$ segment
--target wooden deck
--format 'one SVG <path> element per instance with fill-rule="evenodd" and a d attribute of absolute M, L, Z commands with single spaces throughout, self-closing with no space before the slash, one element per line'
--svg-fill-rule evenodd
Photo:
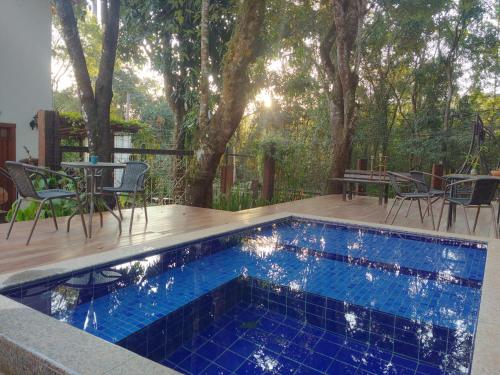
<path fill-rule="evenodd" d="M 175 205 L 148 207 L 149 221 L 146 225 L 143 210 L 137 209 L 132 233 L 128 234 L 128 219 L 130 211 L 124 210 L 123 234 L 119 237 L 116 220 L 108 214 L 104 214 L 104 225 L 100 229 L 98 215 L 94 220 L 94 235 L 92 239 L 85 239 L 79 218 L 73 219 L 70 233 L 65 231 L 66 218 L 58 219 L 60 229 L 56 232 L 51 219 L 41 220 L 36 229 L 30 246 L 24 246 L 32 222 L 21 222 L 15 224 L 10 240 L 4 240 L 9 224 L 0 224 L 0 273 L 12 272 L 40 265 L 102 252 L 162 237 L 206 228 L 229 223 L 239 222 L 244 223 L 250 219 L 276 213 L 287 212 L 295 214 L 309 214 L 335 218 L 356 220 L 372 223 L 382 223 L 385 217 L 387 206 L 379 206 L 377 197 L 355 197 L 350 201 L 342 201 L 340 194 L 319 197 L 236 212 L 231 212 Z M 429 217 L 421 225 L 416 207 L 412 207 L 409 217 L 405 219 L 406 209 L 401 209 L 396 225 L 417 228 L 433 229 Z M 481 211 L 477 234 L 481 236 L 489 236 L 490 228 L 489 224 L 490 214 L 488 210 Z M 457 222 L 452 231 L 464 234 L 466 230 L 462 209 L 457 214 Z M 435 204 L 436 223 L 440 204 Z M 473 221 L 473 212 L 469 212 L 469 220 Z M 444 221 L 440 227 L 444 230 Z"/>

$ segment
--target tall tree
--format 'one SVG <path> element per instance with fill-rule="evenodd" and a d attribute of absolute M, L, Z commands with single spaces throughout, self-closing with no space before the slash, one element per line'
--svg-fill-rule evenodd
<path fill-rule="evenodd" d="M 212 185 L 218 165 L 229 141 L 239 125 L 246 107 L 251 86 L 249 75 L 249 67 L 256 59 L 260 51 L 261 32 L 264 20 L 266 8 L 266 0 L 243 0 L 240 5 L 235 29 L 231 37 L 227 51 L 224 56 L 222 76 L 222 88 L 216 112 L 205 127 L 199 128 L 198 140 L 195 150 L 195 155 L 191 162 L 188 176 L 187 195 L 188 203 L 195 206 L 209 207 L 212 203 Z"/>
<path fill-rule="evenodd" d="M 442 35 L 442 39 L 438 41 L 438 50 L 443 66 L 446 78 L 446 96 L 444 105 L 443 122 L 443 128 L 444 134 L 442 147 L 444 156 L 446 155 L 447 143 L 447 135 L 450 126 L 451 106 L 452 100 L 455 93 L 455 84 L 456 64 L 464 47 L 464 40 L 467 35 L 467 28 L 474 22 L 480 19 L 483 10 L 479 1 L 475 0 L 459 0 L 455 1 L 451 1 L 441 25 L 442 29 L 440 31 Z M 442 161 L 446 168 L 446 158 Z"/>
<path fill-rule="evenodd" d="M 358 84 L 358 74 L 360 62 L 361 48 L 360 38 L 364 19 L 367 9 L 366 0 L 332 0 L 332 22 L 325 36 L 322 41 L 320 50 L 323 68 L 328 80 L 328 92 L 332 142 L 332 164 L 330 170 L 330 177 L 343 177 L 344 173 L 350 162 L 352 140 L 356 124 L 356 91 Z M 328 193 L 340 192 L 340 184 L 330 183 Z"/>
<path fill-rule="evenodd" d="M 201 11 L 200 34 L 201 45 L 200 52 L 200 92 L 199 115 L 198 120 L 200 128 L 206 128 L 208 121 L 209 90 L 208 72 L 209 56 L 209 6 L 210 0 L 202 0 Z"/>
<path fill-rule="evenodd" d="M 101 8 L 103 31 L 102 47 L 98 73 L 94 88 L 93 88 L 80 38 L 72 2 L 65 0 L 55 0 L 56 7 L 62 28 L 62 32 L 71 61 L 86 122 L 86 128 L 88 135 L 90 153 L 97 154 L 102 160 L 109 161 L 111 157 L 111 152 L 113 145 L 113 140 L 110 128 L 110 108 L 113 95 L 112 86 L 119 28 L 120 10 L 120 0 L 101 0 Z"/>
<path fill-rule="evenodd" d="M 208 71 L 201 75 L 200 69 L 210 61 L 212 77 L 216 86 L 220 88 L 222 58 L 227 48 L 227 43 L 230 37 L 234 22 L 231 12 L 232 11 L 231 0 L 212 0 L 209 4 L 198 0 L 178 1 L 162 1 L 146 2 L 142 0 L 125 0 L 123 8 L 124 17 L 120 50 L 127 57 L 139 62 L 144 59 L 144 52 L 147 61 L 163 76 L 164 95 L 174 119 L 174 129 L 172 143 L 176 149 L 182 150 L 189 146 L 189 134 L 195 132 L 195 124 L 202 108 L 198 108 L 200 83 L 204 82 L 203 75 L 208 81 Z M 174 164 L 173 177 L 176 182 L 174 196 L 177 202 L 183 202 L 184 192 L 184 162 L 182 157 L 177 157 Z M 203 52 L 206 63 L 200 62 L 201 52 L 201 32 L 205 35 L 206 48 Z M 209 107 L 204 107 L 203 111 L 208 118 Z M 199 20 L 203 12 L 207 20 Z M 210 4 L 210 15 L 206 6 Z M 210 93 L 206 84 L 206 94 Z M 137 44 L 144 47 L 138 49 Z M 205 12 L 200 6 L 205 7 Z"/>

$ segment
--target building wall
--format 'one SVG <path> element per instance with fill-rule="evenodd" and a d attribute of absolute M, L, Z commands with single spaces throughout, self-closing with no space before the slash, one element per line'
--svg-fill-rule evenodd
<path fill-rule="evenodd" d="M 50 0 L 0 0 L 0 123 L 16 123 L 16 155 L 17 159 L 25 158 L 27 155 L 22 146 L 26 146 L 35 158 L 38 154 L 38 132 L 30 128 L 29 123 L 39 109 L 52 109 L 51 76 L 51 15 Z"/>

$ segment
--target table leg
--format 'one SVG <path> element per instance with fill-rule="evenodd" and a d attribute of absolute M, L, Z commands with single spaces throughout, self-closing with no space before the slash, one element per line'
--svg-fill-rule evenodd
<path fill-rule="evenodd" d="M 342 200 L 345 201 L 346 201 L 346 182 L 344 182 L 346 181 L 342 182 Z"/>
<path fill-rule="evenodd" d="M 349 200 L 352 200 L 353 196 L 352 192 L 353 188 L 353 184 L 349 182 L 349 187 L 348 196 Z"/>
<path fill-rule="evenodd" d="M 379 190 L 378 201 L 379 205 L 382 205 L 383 203 L 383 196 L 384 186 L 381 184 L 379 184 Z"/>
<path fill-rule="evenodd" d="M 389 186 L 388 184 L 384 184 L 384 203 L 387 204 L 388 204 L 389 196 Z"/>
<path fill-rule="evenodd" d="M 90 198 L 89 207 L 89 225 L 88 223 L 89 238 L 92 238 L 92 220 L 94 212 L 94 183 L 95 185 L 94 176 L 94 169 L 90 167 L 90 174 L 91 172 L 90 179 L 90 189 L 89 200 Z"/>
<path fill-rule="evenodd" d="M 449 202 L 448 212 L 447 221 L 447 229 L 448 231 L 451 227 L 453 223 L 453 217 L 454 207 L 455 205 L 451 202 Z"/>

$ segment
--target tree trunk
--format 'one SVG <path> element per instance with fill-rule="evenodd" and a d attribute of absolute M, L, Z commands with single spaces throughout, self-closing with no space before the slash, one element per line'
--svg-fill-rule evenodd
<path fill-rule="evenodd" d="M 200 88 L 199 123 L 200 129 L 205 129 L 208 124 L 208 113 L 209 91 L 208 73 L 209 39 L 209 0 L 202 0 L 200 30 L 201 28 L 201 48 L 200 61 L 201 65 L 200 74 Z"/>
<path fill-rule="evenodd" d="M 251 86 L 248 75 L 248 68 L 257 58 L 260 48 L 260 35 L 265 14 L 266 0 L 244 0 L 240 6 L 236 28 L 231 38 L 224 60 L 224 66 L 222 74 L 222 89 L 218 109 L 208 125 L 205 129 L 200 129 L 197 148 L 191 162 L 187 188 L 187 195 L 188 203 L 195 206 L 210 207 L 212 203 L 212 186 L 216 171 L 227 144 L 239 125 L 246 106 Z"/>
<path fill-rule="evenodd" d="M 86 126 L 89 142 L 89 153 L 98 155 L 102 161 L 111 161 L 111 152 L 113 145 L 113 139 L 110 127 L 110 108 L 113 94 L 112 89 L 112 84 L 116 54 L 119 26 L 120 0 L 106 0 L 101 1 L 102 15 L 102 22 L 104 29 L 100 63 L 98 75 L 95 86 L 95 91 L 93 90 L 78 30 L 78 26 L 71 1 L 61 0 L 56 0 L 57 13 L 61 21 L 63 35 L 72 65 L 86 122 Z"/>
<path fill-rule="evenodd" d="M 449 127 L 451 107 L 451 103 L 453 96 L 453 67 L 451 62 L 447 62 L 445 69 L 446 73 L 447 81 L 447 86 L 443 123 L 443 139 L 442 146 L 443 158 L 441 163 L 446 170 L 447 164 L 447 159 L 446 155 L 447 151 L 447 142 Z"/>
<path fill-rule="evenodd" d="M 363 21 L 366 11 L 366 0 L 332 0 L 333 21 L 321 44 L 320 50 L 323 66 L 329 81 L 330 91 L 328 92 L 329 102 L 330 121 L 332 130 L 332 162 L 330 170 L 330 177 L 335 178 L 343 177 L 345 170 L 349 166 L 351 153 L 352 139 L 356 125 L 356 91 L 358 83 L 358 75 L 360 55 L 360 44 L 359 40 Z M 328 193 L 341 193 L 341 184 L 332 181 L 328 185 Z"/>

